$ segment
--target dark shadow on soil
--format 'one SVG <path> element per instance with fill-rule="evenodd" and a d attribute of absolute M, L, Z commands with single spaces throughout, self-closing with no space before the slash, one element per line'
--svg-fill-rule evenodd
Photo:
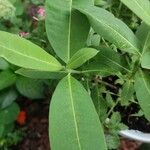
<path fill-rule="evenodd" d="M 25 111 L 27 115 L 27 119 L 26 122 L 23 127 L 25 127 L 25 136 L 22 142 L 18 144 L 19 145 L 15 147 L 11 150 L 50 150 L 48 134 L 48 122 L 49 104 L 49 100 L 38 100 L 34 101 L 25 99 L 26 98 L 21 98 L 21 100 L 19 100 L 19 103 L 21 107 L 21 110 Z M 19 126 L 18 126 L 19 128 L 21 127 Z"/>

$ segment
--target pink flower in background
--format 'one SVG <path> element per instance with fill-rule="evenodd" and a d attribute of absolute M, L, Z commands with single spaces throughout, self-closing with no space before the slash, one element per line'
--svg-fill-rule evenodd
<path fill-rule="evenodd" d="M 46 9 L 42 6 L 38 6 L 38 7 L 34 5 L 33 5 L 29 7 L 28 6 L 27 12 L 30 17 L 35 21 L 45 20 L 45 15 L 46 17 L 45 13 L 46 15 L 45 10 Z"/>
<path fill-rule="evenodd" d="M 30 34 L 27 32 L 21 32 L 20 31 L 19 36 L 24 37 L 28 36 Z"/>
<path fill-rule="evenodd" d="M 40 6 L 39 6 L 37 10 L 38 15 L 41 17 L 45 17 L 45 11 L 44 7 Z"/>

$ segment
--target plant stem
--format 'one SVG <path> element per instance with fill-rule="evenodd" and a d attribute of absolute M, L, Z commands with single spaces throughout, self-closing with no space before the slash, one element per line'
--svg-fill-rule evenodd
<path fill-rule="evenodd" d="M 70 73 L 81 74 L 82 72 L 83 71 L 79 71 L 70 69 L 66 69 L 65 71 L 66 73 Z"/>
<path fill-rule="evenodd" d="M 90 86 L 89 85 L 89 81 L 87 77 L 86 82 L 87 90 L 89 94 L 90 95 L 91 95 Z"/>
<path fill-rule="evenodd" d="M 119 18 L 122 6 L 122 2 L 120 2 L 118 9 L 117 18 Z"/>
<path fill-rule="evenodd" d="M 112 95 L 120 97 L 121 95 L 113 93 L 113 92 L 108 91 L 106 92 L 102 92 L 106 94 L 108 93 Z"/>
<path fill-rule="evenodd" d="M 98 80 L 98 82 L 107 86 L 111 88 L 116 90 L 117 88 L 117 87 L 111 84 L 101 80 Z"/>
<path fill-rule="evenodd" d="M 107 43 L 103 37 L 102 36 L 102 40 L 107 47 L 110 47 Z"/>
<path fill-rule="evenodd" d="M 107 114 L 107 117 L 109 117 L 111 113 L 112 113 L 114 109 L 118 104 L 120 100 L 119 97 L 116 102 L 112 108 L 111 108 Z"/>

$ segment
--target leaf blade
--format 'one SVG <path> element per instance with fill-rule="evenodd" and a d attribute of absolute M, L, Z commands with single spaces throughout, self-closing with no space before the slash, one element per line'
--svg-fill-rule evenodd
<path fill-rule="evenodd" d="M 44 87 L 44 82 L 41 80 L 32 79 L 24 77 L 18 77 L 16 81 L 16 87 L 19 93 L 22 93 L 20 94 L 31 99 L 41 99 L 45 97 L 44 92 L 45 88 Z"/>
<path fill-rule="evenodd" d="M 150 78 L 149 74 L 141 70 L 136 74 L 135 81 L 135 89 L 137 98 L 142 110 L 143 110 L 145 116 L 150 122 L 150 98 L 149 100 L 150 96 Z"/>
<path fill-rule="evenodd" d="M 125 82 L 122 89 L 121 94 L 121 98 L 120 96 L 121 100 L 121 105 L 123 106 L 127 106 L 128 105 L 130 100 L 132 100 L 134 92 L 134 86 L 133 81 L 129 80 Z"/>
<path fill-rule="evenodd" d="M 91 150 L 91 147 L 93 150 L 97 150 L 101 147 L 102 150 L 107 150 L 106 145 L 104 139 L 104 135 L 97 115 L 93 104 L 91 99 L 83 87 L 79 82 L 69 75 L 68 76 L 61 80 L 57 87 L 52 99 L 50 111 L 50 138 L 52 146 L 52 149 L 59 150 L 60 148 L 62 149 L 71 150 L 69 149 L 76 150 Z M 61 95 L 62 98 L 61 101 L 59 100 Z M 61 109 L 61 111 L 57 110 Z M 60 135 L 61 133 L 61 136 L 57 136 Z M 63 98 L 62 96 L 63 93 Z"/>
<path fill-rule="evenodd" d="M 103 76 L 108 75 L 116 74 L 116 73 L 124 71 L 129 72 L 131 71 L 127 68 L 126 63 L 124 59 L 121 55 L 109 48 L 104 47 L 100 47 L 99 49 L 100 51 L 101 52 L 97 54 L 97 55 L 92 62 L 91 62 L 86 66 L 84 67 L 82 72 L 85 73 L 91 73 L 89 72 L 97 73 Z"/>
<path fill-rule="evenodd" d="M 5 70 L 9 68 L 9 65 L 7 61 L 0 57 L 0 70 Z"/>
<path fill-rule="evenodd" d="M 146 23 L 149 25 L 150 25 L 150 10 L 149 12 L 150 8 L 150 4 L 149 0 L 121 0 L 122 4 L 123 3 L 132 11 L 140 18 Z"/>
<path fill-rule="evenodd" d="M 148 24 L 142 23 L 138 29 L 136 33 L 136 35 L 140 42 L 141 42 L 142 47 L 141 51 L 142 49 L 142 54 L 143 54 L 148 51 L 150 51 L 150 26 L 146 25 Z"/>
<path fill-rule="evenodd" d="M 12 89 L 9 90 L 1 93 L 0 100 L 0 109 L 3 109 L 11 105 L 17 98 L 18 94 L 16 90 Z"/>
<path fill-rule="evenodd" d="M 0 83 L 0 90 L 2 90 L 14 84 L 16 80 L 16 75 L 12 72 L 9 70 L 4 71 L 0 72 L 0 80 L 1 78 Z"/>
<path fill-rule="evenodd" d="M 24 39 L 16 35 L 12 34 L 2 31 L 0 31 L 0 34 L 3 38 L 0 39 L 0 48 L 1 48 L 0 52 L 0 56 L 7 60 L 9 62 L 15 65 L 22 67 L 31 69 L 35 69 L 44 71 L 56 71 L 62 69 L 62 67 L 61 65 L 56 59 L 41 48 L 27 40 Z"/>
<path fill-rule="evenodd" d="M 75 10 L 73 8 L 74 3 L 77 4 L 93 4 L 93 0 L 86 0 L 78 1 L 80 0 L 75 1 L 71 0 L 66 1 L 62 1 L 58 0 L 52 1 L 47 0 L 46 3 L 46 11 L 47 15 L 46 20 L 46 27 L 48 38 L 57 55 L 65 62 L 67 63 L 73 54 L 75 54 L 77 50 L 78 50 L 84 47 L 88 34 L 90 26 L 89 25 L 87 18 L 83 15 Z M 62 33 L 63 30 L 63 35 Z"/>
<path fill-rule="evenodd" d="M 22 68 L 14 72 L 25 77 L 31 78 L 34 79 L 60 79 L 64 77 L 67 73 L 63 71 L 50 72 L 48 71 L 41 71 L 29 69 Z"/>
<path fill-rule="evenodd" d="M 91 25 L 96 32 L 102 36 L 107 40 L 113 43 L 119 48 L 124 51 L 135 54 L 137 54 L 141 55 L 139 51 L 139 50 L 141 47 L 138 41 L 138 40 L 134 34 L 128 27 L 126 24 L 125 24 L 120 20 L 114 17 L 112 14 L 105 10 L 101 8 L 99 8 L 95 6 L 86 6 L 82 7 L 78 6 L 75 6 L 75 8 L 87 16 L 89 20 Z"/>
<path fill-rule="evenodd" d="M 15 121 L 19 113 L 20 109 L 17 103 L 13 102 L 15 103 L 12 103 L 11 105 L 4 109 L 0 110 L 0 124 L 5 124 L 3 125 L 9 124 Z"/>
<path fill-rule="evenodd" d="M 142 56 L 141 61 L 141 66 L 146 69 L 150 69 L 150 61 L 149 57 L 150 55 L 150 51 L 145 52 Z"/>
<path fill-rule="evenodd" d="M 82 48 L 84 49 L 80 49 L 77 53 L 74 54 L 70 60 L 67 65 L 67 67 L 71 69 L 75 69 L 79 67 L 87 61 L 96 55 L 98 52 L 96 49 L 92 48 Z"/>

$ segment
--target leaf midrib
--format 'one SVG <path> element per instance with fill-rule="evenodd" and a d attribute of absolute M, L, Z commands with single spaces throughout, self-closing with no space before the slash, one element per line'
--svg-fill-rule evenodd
<path fill-rule="evenodd" d="M 72 18 L 71 14 L 72 12 L 72 4 L 73 4 L 72 0 L 71 0 L 70 5 L 70 11 L 69 20 L 69 24 L 68 37 L 68 56 L 67 63 L 70 59 L 70 48 L 71 46 L 70 47 L 71 37 L 71 26 L 72 20 L 71 22 Z"/>
<path fill-rule="evenodd" d="M 103 23 L 103 24 L 112 30 L 125 40 L 131 47 L 133 47 L 136 52 L 141 56 L 141 55 L 135 46 L 130 43 L 127 39 L 118 32 L 115 30 L 110 26 L 105 23 Z M 103 22 L 99 21 L 96 17 L 96 20 L 102 23 Z"/>
<path fill-rule="evenodd" d="M 68 76 L 68 82 L 70 97 L 72 110 L 74 121 L 76 136 L 78 144 L 79 150 L 82 150 L 81 147 L 80 139 L 79 134 L 78 123 L 77 122 L 75 110 L 74 105 L 74 101 L 72 93 L 72 87 L 71 83 L 70 74 Z"/>
<path fill-rule="evenodd" d="M 59 67 L 59 66 L 52 63 L 49 63 L 45 61 L 38 59 L 37 58 L 25 55 L 24 55 L 21 53 L 17 51 L 14 51 L 14 50 L 4 46 L 0 44 L 0 48 L 1 47 L 8 50 L 9 51 L 13 53 L 16 53 L 24 57 L 28 57 L 27 58 L 35 60 L 40 62 L 45 63 L 52 66 Z M 2 57 L 6 59 L 3 53 L 1 56 Z"/>
<path fill-rule="evenodd" d="M 128 72 L 132 72 L 130 70 L 122 66 L 116 62 L 110 59 L 104 55 L 102 54 L 104 58 L 109 60 L 109 61 L 113 63 L 117 66 L 118 66 Z"/>

